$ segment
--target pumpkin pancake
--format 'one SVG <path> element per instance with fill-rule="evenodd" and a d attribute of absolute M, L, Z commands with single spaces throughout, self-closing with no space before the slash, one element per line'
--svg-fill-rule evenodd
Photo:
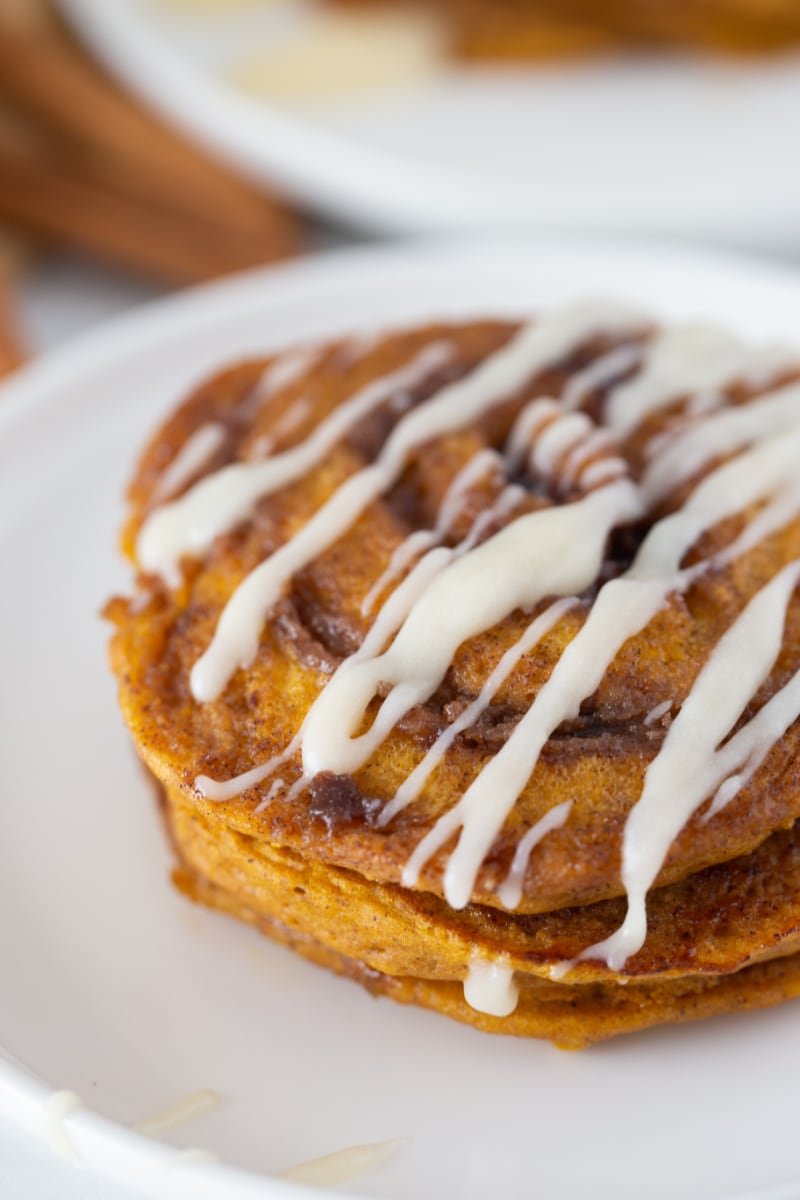
<path fill-rule="evenodd" d="M 593 303 L 523 322 L 480 320 L 299 348 L 227 370 L 199 388 L 159 430 L 140 459 L 122 543 L 137 572 L 135 594 L 107 605 L 121 706 L 139 754 L 160 786 L 184 891 L 263 928 L 308 956 L 399 1000 L 421 1003 L 491 1030 L 546 1037 L 571 1047 L 647 1025 L 776 1002 L 795 994 L 800 930 L 800 788 L 796 768 L 800 722 L 800 367 L 797 355 L 777 347 L 750 347 L 713 328 L 659 329 L 646 315 Z"/>

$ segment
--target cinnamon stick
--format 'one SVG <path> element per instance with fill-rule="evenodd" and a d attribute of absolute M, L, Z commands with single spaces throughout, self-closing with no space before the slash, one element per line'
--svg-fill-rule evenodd
<path fill-rule="evenodd" d="M 57 33 L 28 31 L 0 15 L 0 95 L 44 134 L 60 162 L 57 174 L 146 202 L 203 221 L 207 237 L 214 234 L 213 226 L 253 239 L 253 253 L 231 256 L 238 267 L 295 252 L 298 246 L 299 220 L 270 197 L 225 169 L 161 125 L 111 83 L 101 70 L 71 41 Z M 198 274 L 170 268 L 167 273 L 178 279 L 206 277 L 208 271 L 201 267 Z M 6 207 L 17 207 L 12 199 Z M 227 263 L 228 251 L 221 256 Z"/>
<path fill-rule="evenodd" d="M 14 315 L 10 292 L 9 280 L 6 272 L 0 265 L 0 378 L 10 373 L 22 364 L 27 357 L 16 319 Z"/>
<path fill-rule="evenodd" d="M 34 234 L 86 250 L 102 258 L 140 272 L 180 283 L 204 280 L 278 257 L 285 252 L 285 239 L 266 230 L 258 236 L 232 228 L 224 228 L 199 218 L 149 205 L 98 184 L 54 159 L 0 140 L 0 219 Z"/>

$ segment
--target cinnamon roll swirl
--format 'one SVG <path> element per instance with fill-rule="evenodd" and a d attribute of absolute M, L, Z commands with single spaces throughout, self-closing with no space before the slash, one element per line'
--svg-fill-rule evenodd
<path fill-rule="evenodd" d="M 404 1002 L 420 1003 L 487 1030 L 547 1038 L 569 1048 L 648 1025 L 775 1003 L 800 993 L 800 473 L 800 354 L 775 346 L 752 346 L 710 327 L 663 328 L 631 308 L 592 302 L 522 322 L 481 320 L 300 348 L 232 368 L 200 387 L 161 428 L 143 454 L 131 488 L 123 545 L 137 572 L 136 594 L 107 605 L 121 706 L 139 754 L 159 785 L 183 891 L 261 928 L 309 958 Z"/>

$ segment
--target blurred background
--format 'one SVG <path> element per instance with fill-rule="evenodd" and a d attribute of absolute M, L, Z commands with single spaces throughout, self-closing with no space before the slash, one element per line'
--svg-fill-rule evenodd
<path fill-rule="evenodd" d="M 171 290 L 247 267 L 375 238 L 493 230 L 601 231 L 637 238 L 671 237 L 732 246 L 791 262 L 800 262 L 800 4 L 795 0 L 426 0 L 402 5 L 386 0 L 0 0 L 0 369 L 5 370 L 103 319 Z"/>

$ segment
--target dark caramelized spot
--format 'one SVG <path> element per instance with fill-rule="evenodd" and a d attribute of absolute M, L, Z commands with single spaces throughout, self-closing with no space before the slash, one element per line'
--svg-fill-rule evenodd
<path fill-rule="evenodd" d="M 325 825 L 329 833 L 334 833 L 344 826 L 372 825 L 383 802 L 376 797 L 364 797 L 351 775 L 322 772 L 313 777 L 308 790 L 309 797 L 308 812 L 311 817 L 320 819 Z"/>

